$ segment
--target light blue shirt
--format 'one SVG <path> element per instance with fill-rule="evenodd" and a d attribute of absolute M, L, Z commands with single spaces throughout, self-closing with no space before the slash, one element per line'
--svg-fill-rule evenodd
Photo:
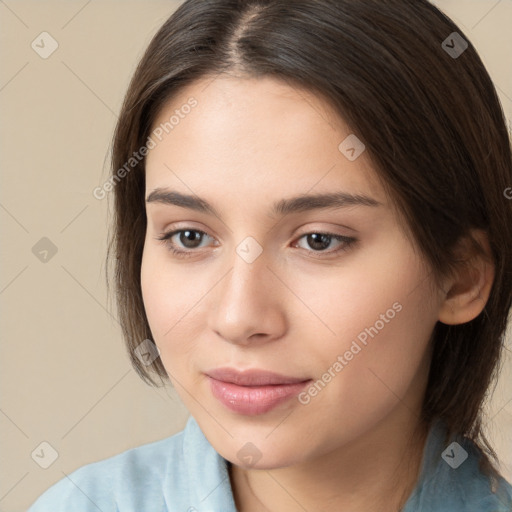
<path fill-rule="evenodd" d="M 228 471 L 228 462 L 217 453 L 205 437 L 194 418 L 190 417 L 184 430 L 168 438 L 131 449 L 110 458 L 83 466 L 58 482 L 41 495 L 27 512 L 236 512 Z M 512 512 L 512 486 L 502 478 L 495 482 L 495 493 L 491 488 L 491 481 L 478 470 L 479 453 L 471 440 L 457 438 L 458 444 L 443 444 L 443 427 L 440 421 L 431 428 L 425 446 L 419 479 L 402 512 Z"/>

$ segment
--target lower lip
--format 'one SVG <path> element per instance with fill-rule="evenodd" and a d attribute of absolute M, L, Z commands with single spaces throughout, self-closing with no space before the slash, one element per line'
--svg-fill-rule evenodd
<path fill-rule="evenodd" d="M 311 380 L 302 382 L 291 384 L 256 386 L 241 386 L 231 383 L 221 381 L 208 377 L 210 381 L 210 385 L 212 393 L 219 401 L 229 409 L 240 414 L 249 415 L 256 415 L 265 413 L 273 409 L 282 403 L 298 395 L 301 391 Z"/>

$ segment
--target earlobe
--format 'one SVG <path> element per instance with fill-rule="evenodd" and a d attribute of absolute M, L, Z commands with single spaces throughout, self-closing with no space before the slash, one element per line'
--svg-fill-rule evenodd
<path fill-rule="evenodd" d="M 484 309 L 489 297 L 495 274 L 494 264 L 489 261 L 493 260 L 486 233 L 479 230 L 473 232 L 473 236 L 485 250 L 486 255 L 472 254 L 467 251 L 461 256 L 463 260 L 455 276 L 446 283 L 444 298 L 439 311 L 439 321 L 449 325 L 454 325 L 466 323 L 477 317 Z"/>

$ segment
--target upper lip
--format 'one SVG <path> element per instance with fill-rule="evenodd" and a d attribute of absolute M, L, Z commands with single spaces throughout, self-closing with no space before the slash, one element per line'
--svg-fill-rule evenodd
<path fill-rule="evenodd" d="M 232 368 L 218 368 L 207 371 L 205 374 L 217 380 L 243 386 L 253 386 L 276 385 L 291 384 L 308 381 L 309 379 L 291 377 L 264 370 L 256 369 L 250 369 L 242 371 Z"/>

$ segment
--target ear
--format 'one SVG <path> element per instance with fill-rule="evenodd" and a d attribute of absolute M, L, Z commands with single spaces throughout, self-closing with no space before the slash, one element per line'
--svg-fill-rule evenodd
<path fill-rule="evenodd" d="M 474 319 L 482 312 L 489 297 L 495 274 L 495 268 L 489 243 L 487 234 L 481 230 L 473 230 L 472 234 L 474 239 L 485 249 L 486 257 L 476 253 L 471 247 L 467 238 L 461 241 L 456 251 L 457 256 L 461 261 L 455 274 L 445 281 L 443 289 L 445 297 L 439 312 L 439 321 L 446 324 L 453 325 L 466 323 Z"/>

